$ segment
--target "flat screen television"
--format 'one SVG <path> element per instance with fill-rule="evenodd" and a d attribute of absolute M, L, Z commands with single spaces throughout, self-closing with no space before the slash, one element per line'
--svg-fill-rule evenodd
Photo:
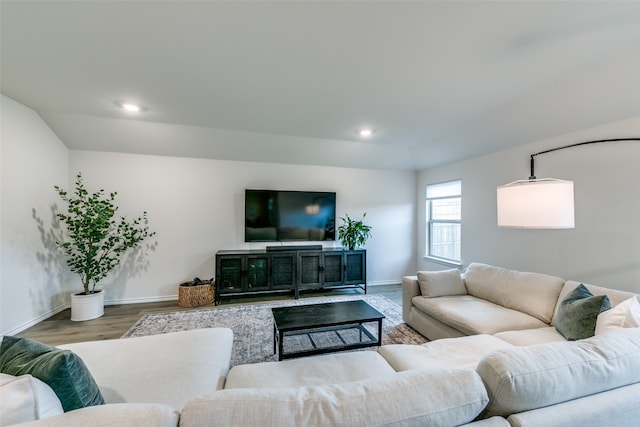
<path fill-rule="evenodd" d="M 314 241 L 335 241 L 336 199 L 336 192 L 293 191 L 245 189 L 245 242 Z"/>

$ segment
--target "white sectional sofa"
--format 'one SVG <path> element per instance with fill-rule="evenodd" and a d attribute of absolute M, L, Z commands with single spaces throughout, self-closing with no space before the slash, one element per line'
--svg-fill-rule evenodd
<path fill-rule="evenodd" d="M 533 273 L 521 273 L 475 263 L 457 280 L 451 271 L 427 274 L 403 279 L 405 321 L 433 340 L 423 345 L 383 345 L 375 351 L 359 351 L 229 367 L 232 336 L 228 329 L 206 329 L 147 337 L 64 345 L 83 359 L 105 398 L 105 405 L 79 409 L 24 424 L 28 426 L 120 425 L 125 426 L 324 426 L 448 426 L 469 425 L 475 427 L 508 426 L 635 426 L 640 418 L 640 329 L 620 313 L 625 304 L 638 303 L 637 295 L 588 285 L 594 294 L 608 294 L 614 318 L 602 332 L 590 338 L 568 341 L 554 329 L 560 303 L 579 284 Z"/>
<path fill-rule="evenodd" d="M 456 269 L 437 272 L 419 272 L 417 276 L 403 277 L 403 321 L 431 340 L 480 334 L 496 335 L 502 339 L 522 345 L 565 340 L 554 328 L 560 303 L 581 283 L 539 273 L 519 272 L 473 262 L 462 275 Z M 632 297 L 632 293 L 585 284 L 586 288 L 596 295 L 607 295 L 612 307 Z"/>

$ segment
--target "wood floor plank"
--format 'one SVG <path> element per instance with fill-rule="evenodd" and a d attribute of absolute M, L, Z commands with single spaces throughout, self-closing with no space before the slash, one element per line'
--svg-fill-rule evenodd
<path fill-rule="evenodd" d="M 100 318 L 82 322 L 73 322 L 70 318 L 70 309 L 65 310 L 25 330 L 17 335 L 39 341 L 49 345 L 58 345 L 70 343 L 120 338 L 124 334 L 145 314 L 170 311 L 196 310 L 214 306 L 213 304 L 191 308 L 178 307 L 177 300 L 159 302 L 113 305 L 105 307 L 105 314 Z M 222 301 L 221 306 L 247 304 L 277 300 L 291 300 L 291 295 L 272 295 L 226 299 Z M 392 285 L 368 286 L 368 294 L 381 294 L 400 305 L 402 305 L 402 293 L 400 284 Z M 361 291 L 350 289 L 332 291 L 303 293 L 300 298 L 310 298 L 322 296 L 345 295 L 359 295 Z"/>

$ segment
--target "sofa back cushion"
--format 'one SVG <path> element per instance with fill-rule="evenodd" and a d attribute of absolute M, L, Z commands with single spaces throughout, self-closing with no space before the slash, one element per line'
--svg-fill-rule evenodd
<path fill-rule="evenodd" d="M 556 321 L 558 310 L 563 300 L 580 285 L 583 284 L 589 292 L 596 296 L 607 295 L 610 302 L 611 307 L 615 307 L 620 303 L 632 297 L 636 296 L 638 295 L 630 292 L 611 289 L 587 284 L 571 280 L 567 280 L 561 289 L 554 312 L 552 323 L 554 326 Z"/>
<path fill-rule="evenodd" d="M 640 382 L 640 327 L 631 329 L 621 329 L 580 341 L 571 341 L 536 345 L 527 347 L 513 347 L 492 352 L 480 361 L 477 370 L 484 382 L 490 398 L 490 402 L 485 411 L 486 416 L 500 415 L 502 416 L 552 405 L 620 387 Z"/>
<path fill-rule="evenodd" d="M 442 369 L 413 370 L 354 382 L 317 386 L 281 388 L 243 389 L 227 389 L 218 391 L 209 397 L 193 400 L 186 405 L 181 412 L 180 423 L 191 427 L 206 426 L 211 427 L 216 426 L 253 427 L 258 425 L 281 426 L 335 426 L 354 427 L 358 426 L 411 425 L 453 426 L 471 422 L 482 411 L 488 400 L 482 381 L 475 371 L 468 369 Z"/>
<path fill-rule="evenodd" d="M 471 295 L 481 298 L 502 306 L 526 313 L 546 323 L 550 324 L 564 280 L 557 277 L 538 273 L 520 272 L 478 263 L 471 263 L 463 275 L 467 291 Z"/>

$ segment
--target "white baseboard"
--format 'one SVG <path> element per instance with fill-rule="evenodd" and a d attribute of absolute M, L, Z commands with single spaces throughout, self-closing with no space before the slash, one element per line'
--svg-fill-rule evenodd
<path fill-rule="evenodd" d="M 55 315 L 68 308 L 70 308 L 70 304 L 64 304 L 40 315 L 35 318 L 16 327 L 8 331 L 3 331 L 1 335 L 14 335 L 19 333 Z"/>
<path fill-rule="evenodd" d="M 367 287 L 371 286 L 390 285 L 401 285 L 401 281 L 395 280 L 387 280 L 385 281 L 379 281 L 367 282 Z"/>
<path fill-rule="evenodd" d="M 64 304 L 46 312 L 8 331 L 2 331 L 2 335 L 15 335 L 71 307 L 70 304 Z M 178 295 L 170 295 L 168 296 L 137 298 L 132 298 L 117 300 L 111 300 L 105 301 L 105 306 L 111 305 L 130 304 L 138 303 L 157 302 L 178 300 Z"/>

